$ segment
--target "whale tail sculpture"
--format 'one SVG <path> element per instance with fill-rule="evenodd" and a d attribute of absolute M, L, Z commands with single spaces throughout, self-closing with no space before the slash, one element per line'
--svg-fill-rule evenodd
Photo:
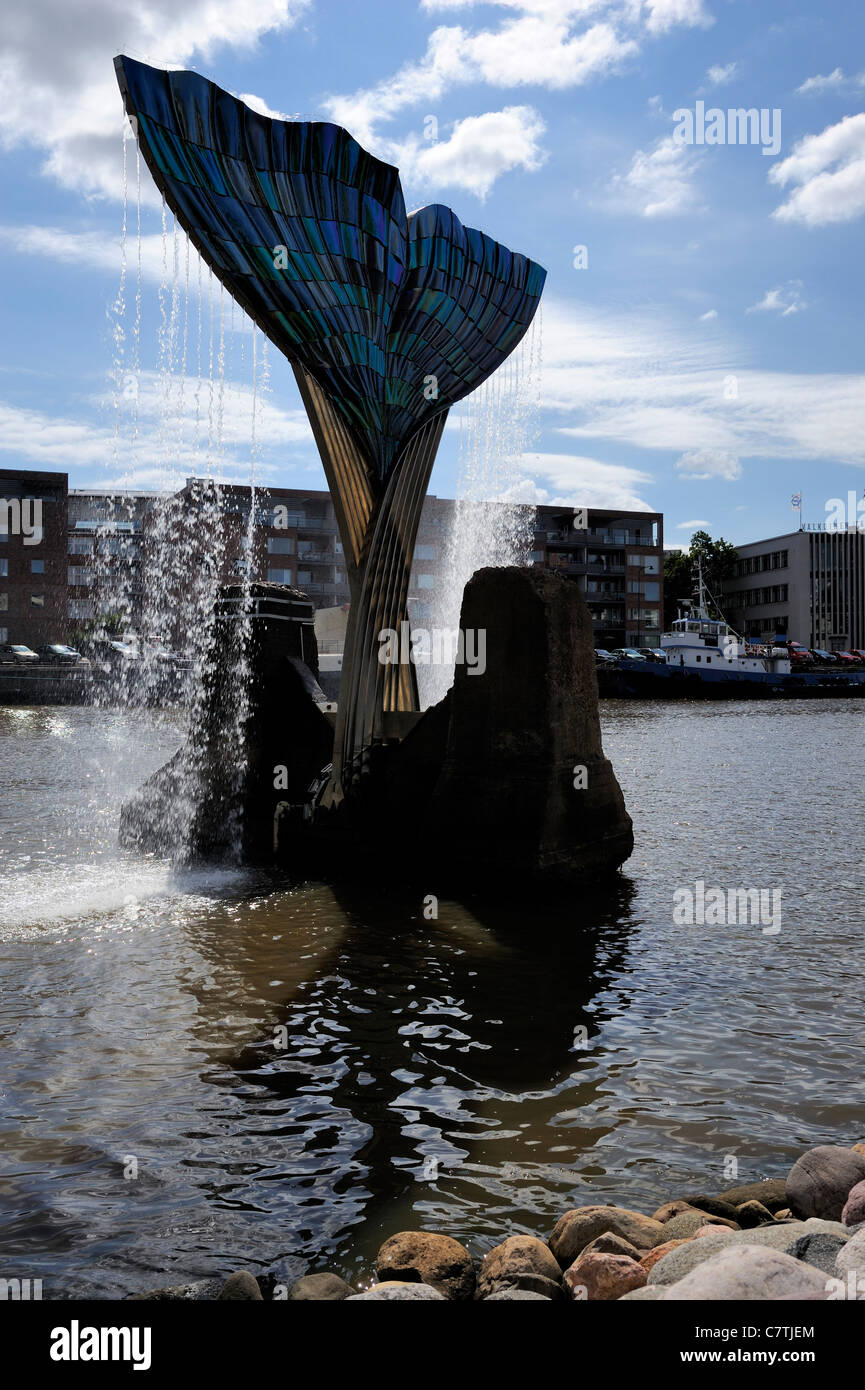
<path fill-rule="evenodd" d="M 546 274 L 539 265 L 461 223 L 450 209 L 436 204 L 407 215 L 397 169 L 369 155 L 346 131 L 331 123 L 284 121 L 263 116 L 194 71 L 164 71 L 121 56 L 114 60 L 121 92 L 147 166 L 170 209 L 216 277 L 292 365 L 327 476 L 344 550 L 351 600 L 329 801 L 337 802 L 357 785 L 373 747 L 387 736 L 388 716 L 419 709 L 414 666 L 380 664 L 377 635 L 406 621 L 408 584 L 421 510 L 448 409 L 493 373 L 523 337 L 536 311 Z"/>

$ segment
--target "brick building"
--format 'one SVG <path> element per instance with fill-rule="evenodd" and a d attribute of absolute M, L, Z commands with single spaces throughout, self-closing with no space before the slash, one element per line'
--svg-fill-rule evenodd
<path fill-rule="evenodd" d="M 66 630 L 67 612 L 66 540 L 67 532 L 67 475 L 63 473 L 13 470 L 0 470 L 0 643 L 20 643 L 35 647 L 54 641 Z"/>

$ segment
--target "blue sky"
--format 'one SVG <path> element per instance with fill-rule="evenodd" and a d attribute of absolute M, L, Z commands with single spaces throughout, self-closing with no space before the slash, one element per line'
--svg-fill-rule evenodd
<path fill-rule="evenodd" d="M 289 369 L 272 349 L 264 372 L 258 355 L 256 444 L 251 447 L 252 335 L 239 321 L 226 336 L 226 384 L 211 394 L 208 281 L 202 302 L 202 384 L 198 384 L 197 266 L 185 308 L 185 249 L 178 244 L 181 288 L 171 320 L 174 242 L 169 221 L 166 314 L 176 333 L 170 381 L 160 351 L 161 211 L 145 168 L 142 173 L 142 304 L 140 370 L 132 370 L 135 238 L 129 239 L 124 356 L 118 360 L 113 337 L 122 212 L 122 119 L 111 59 L 120 51 L 153 63 L 195 68 L 257 105 L 291 116 L 338 120 L 374 153 L 399 165 L 409 208 L 435 200 L 547 267 L 537 427 L 519 471 L 519 496 L 579 504 L 650 507 L 665 512 L 667 542 L 684 543 L 696 524 L 739 543 L 797 525 L 789 496 L 804 492 L 804 520 L 824 520 L 827 499 L 865 488 L 862 250 L 865 230 L 865 11 L 860 0 L 510 0 L 481 4 L 450 0 L 185 0 L 33 0 L 3 18 L 0 253 L 4 289 L 0 385 L 0 466 L 66 469 L 72 486 L 107 485 L 116 478 L 158 488 L 197 472 L 247 478 L 252 451 L 260 480 L 300 487 L 325 485 Z M 708 108 L 780 111 L 780 149 L 772 156 L 758 144 L 677 143 L 675 111 Z M 457 484 L 457 429 L 447 431 L 430 490 L 452 496 Z M 130 222 L 135 222 L 134 147 L 130 141 Z M 188 339 L 186 374 L 180 372 L 183 321 Z M 214 305 L 214 355 L 218 356 L 220 303 Z M 112 379 L 127 383 L 116 413 Z M 574 248 L 586 247 L 587 266 L 575 269 Z"/>

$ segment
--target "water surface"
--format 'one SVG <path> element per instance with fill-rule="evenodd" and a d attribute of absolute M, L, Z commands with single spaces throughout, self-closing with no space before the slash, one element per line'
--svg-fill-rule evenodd
<path fill-rule="evenodd" d="M 0 710 L 0 1144 L 4 1172 L 0 1247 L 9 1273 L 43 1279 L 45 1297 L 112 1296 L 243 1266 L 291 1277 L 324 1266 L 365 1279 L 378 1244 L 393 1231 L 421 1225 L 453 1234 L 479 1254 L 514 1231 L 545 1235 L 568 1205 L 610 1199 L 647 1210 L 680 1191 L 718 1190 L 734 1163 L 741 1181 L 783 1174 L 806 1146 L 865 1139 L 865 1038 L 862 1017 L 865 707 L 848 701 L 776 705 L 604 703 L 604 739 L 635 821 L 636 849 L 613 891 L 529 909 L 439 900 L 438 920 L 425 920 L 422 899 L 436 884 L 401 889 L 384 879 L 375 898 L 315 884 L 300 887 L 231 869 L 176 873 L 169 863 L 117 850 L 120 800 L 176 749 L 183 734 L 179 715 L 62 709 Z M 708 886 L 782 889 L 781 932 L 765 935 L 759 925 L 675 927 L 672 893 L 700 879 Z"/>

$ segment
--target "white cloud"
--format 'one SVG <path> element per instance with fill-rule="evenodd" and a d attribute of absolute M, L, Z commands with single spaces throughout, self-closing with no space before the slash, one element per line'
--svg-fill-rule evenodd
<path fill-rule="evenodd" d="M 84 6 L 72 6 L 68 0 L 29 0 L 26 5 L 5 8 L 3 52 L 0 61 L 0 140 L 7 147 L 24 144 L 44 150 L 43 169 L 65 187 L 114 198 L 120 197 L 122 107 L 112 60 L 121 51 L 161 66 L 183 66 L 195 59 L 208 62 L 221 47 L 251 50 L 262 35 L 290 27 L 307 6 L 309 0 L 257 0 L 253 6 L 242 0 L 161 0 L 103 0 Z M 143 180 L 145 196 L 151 196 L 150 179 Z"/>
<path fill-rule="evenodd" d="M 846 76 L 842 68 L 838 67 L 826 75 L 816 75 L 805 80 L 796 90 L 798 94 L 810 94 L 828 91 L 848 91 L 860 89 L 865 87 L 865 71 L 855 76 Z"/>
<path fill-rule="evenodd" d="M 718 317 L 718 311 L 714 309 L 710 309 L 698 317 L 700 322 L 707 322 L 716 320 Z"/>
<path fill-rule="evenodd" d="M 853 220 L 865 211 L 865 113 L 858 113 L 828 127 L 818 135 L 808 135 L 795 145 L 791 155 L 770 170 L 769 180 L 781 187 L 795 186 L 785 202 L 777 207 L 772 215 L 779 220 L 801 222 L 812 227 Z"/>
<path fill-rule="evenodd" d="M 720 479 L 731 481 L 738 479 L 742 473 L 741 465 L 736 457 L 722 451 L 706 449 L 687 451 L 676 462 L 676 470 L 685 478 L 697 480 Z"/>
<path fill-rule="evenodd" d="M 489 0 L 492 7 L 504 14 L 499 25 L 472 29 L 463 25 L 439 25 L 429 36 L 423 57 L 406 63 L 388 78 L 349 94 L 331 94 L 324 105 L 328 115 L 384 159 L 395 159 L 402 147 L 416 143 L 420 136 L 411 134 L 400 141 L 384 137 L 380 128 L 405 110 L 423 107 L 428 113 L 453 88 L 471 83 L 511 89 L 532 85 L 555 91 L 567 90 L 622 71 L 628 61 L 637 55 L 647 35 L 655 36 L 679 26 L 709 25 L 712 21 L 701 0 Z M 422 0 L 422 8 L 429 12 L 457 12 L 475 8 L 475 0 Z M 426 161 L 431 170 L 436 160 Z M 452 174 L 450 161 L 444 166 Z"/>
<path fill-rule="evenodd" d="M 677 529 L 682 529 L 692 531 L 710 526 L 710 522 L 704 519 L 698 519 L 675 524 Z"/>
<path fill-rule="evenodd" d="M 714 22 L 712 15 L 708 12 L 702 0 L 645 0 L 647 13 L 647 28 L 652 33 L 664 33 L 675 27 L 710 27 Z"/>
<path fill-rule="evenodd" d="M 712 65 L 707 70 L 706 76 L 710 85 L 715 86 L 725 85 L 731 81 L 738 75 L 739 69 L 738 63 L 734 61 L 724 66 L 720 65 Z"/>
<path fill-rule="evenodd" d="M 61 228 L 46 226 L 24 225 L 20 226 L 0 226 L 0 243 L 26 256 L 80 266 L 86 269 L 108 272 L 119 278 L 122 254 L 120 238 L 107 236 L 100 232 L 71 232 Z M 141 241 L 142 277 L 151 283 L 161 284 L 163 271 L 163 244 L 161 234 L 143 234 Z M 137 259 L 137 243 L 128 242 L 128 275 L 136 272 L 132 261 Z M 190 254 L 192 270 L 191 283 L 196 283 L 198 255 L 190 243 Z M 181 232 L 181 243 L 185 253 L 186 237 Z M 169 254 L 173 260 L 173 245 L 169 244 Z"/>
<path fill-rule="evenodd" d="M 324 105 L 331 118 L 351 131 L 361 143 L 380 151 L 382 147 L 377 128 L 380 123 L 391 120 L 404 109 L 437 103 L 453 86 L 475 83 L 510 88 L 533 84 L 557 91 L 579 85 L 616 69 L 638 50 L 635 40 L 622 38 L 611 25 L 598 23 L 575 35 L 570 29 L 574 14 L 532 13 L 529 6 L 520 5 L 521 15 L 508 19 L 497 29 L 483 29 L 472 33 L 461 27 L 439 27 L 429 37 L 426 52 L 420 60 L 403 65 L 395 74 L 372 87 L 347 95 L 332 95 Z M 578 7 L 566 6 L 566 10 L 576 12 Z"/>
<path fill-rule="evenodd" d="M 694 152 L 668 136 L 661 139 L 651 151 L 637 150 L 626 174 L 613 176 L 610 186 L 613 204 L 648 218 L 674 216 L 697 210 L 701 204 L 693 184 Z"/>
<path fill-rule="evenodd" d="M 117 439 L 112 426 L 90 418 L 73 418 L 0 403 L 0 449 L 25 465 L 71 471 L 86 470 L 91 481 L 97 469 L 105 469 L 104 485 L 154 486 L 166 489 L 181 485 L 186 476 L 210 474 L 228 481 L 249 482 L 250 470 L 249 449 L 253 404 L 252 387 L 226 380 L 219 399 L 219 382 L 214 383 L 213 410 L 210 406 L 210 381 L 173 375 L 169 394 L 157 372 L 141 372 L 138 382 L 137 405 L 133 397 L 120 397 Z M 286 449 L 292 462 L 304 463 L 315 456 L 315 446 L 304 410 L 283 410 L 259 393 L 256 402 L 256 438 L 262 453 L 255 470 L 261 482 L 272 481 L 286 470 Z M 88 403 L 103 417 L 114 407 L 111 396 L 98 396 Z"/>
<path fill-rule="evenodd" d="M 802 461 L 832 461 L 861 467 L 865 419 L 865 375 L 858 373 L 786 373 L 756 369 L 743 360 L 741 349 L 720 334 L 708 334 L 698 323 L 674 320 L 662 309 L 616 314 L 594 312 L 582 304 L 548 300 L 544 310 L 544 335 L 541 403 L 547 426 L 558 424 L 558 432 L 591 448 L 616 446 L 684 455 L 705 450 L 741 460 L 754 457 Z M 728 390 L 730 376 L 735 376 L 735 394 Z"/>
<path fill-rule="evenodd" d="M 539 143 L 545 129 L 543 121 L 532 107 L 519 106 L 457 121 L 448 139 L 431 143 L 413 138 L 392 148 L 392 157 L 400 169 L 403 183 L 420 187 L 459 187 L 484 199 L 497 178 L 502 174 L 516 168 L 532 171 L 540 167 L 546 157 Z"/>
<path fill-rule="evenodd" d="M 759 312 L 777 312 L 784 318 L 799 312 L 807 307 L 800 293 L 801 281 L 789 281 L 788 285 L 768 290 L 762 299 L 745 310 L 747 314 Z"/>
<path fill-rule="evenodd" d="M 636 489 L 653 481 L 650 474 L 630 467 L 605 463 L 591 457 L 561 453 L 528 453 L 522 460 L 534 477 L 545 479 L 556 495 L 549 497 L 545 489 L 536 489 L 532 501 L 550 501 L 555 505 L 574 505 L 621 508 L 625 510 L 654 510 Z M 521 500 L 529 500 L 524 488 L 520 495 Z"/>

